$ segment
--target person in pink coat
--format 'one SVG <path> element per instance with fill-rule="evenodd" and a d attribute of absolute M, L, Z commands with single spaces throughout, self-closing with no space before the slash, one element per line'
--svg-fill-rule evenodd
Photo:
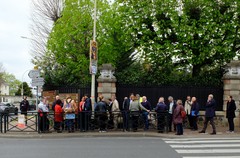
<path fill-rule="evenodd" d="M 176 126 L 177 131 L 176 135 L 183 135 L 183 128 L 182 123 L 183 125 L 183 119 L 181 113 L 181 111 L 185 111 L 184 106 L 183 108 L 182 102 L 183 101 L 179 100 L 177 101 L 177 105 L 173 113 L 173 122 Z"/>

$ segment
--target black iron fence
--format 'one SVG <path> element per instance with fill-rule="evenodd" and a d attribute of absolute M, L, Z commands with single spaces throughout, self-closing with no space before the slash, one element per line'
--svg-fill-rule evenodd
<path fill-rule="evenodd" d="M 27 115 L 24 116 L 24 122 L 20 124 L 20 115 L 15 115 L 7 113 L 0 113 L 0 133 L 15 132 L 36 132 L 40 133 L 57 132 L 70 132 L 79 131 L 83 132 L 92 131 L 102 131 L 100 132 L 109 131 L 138 131 L 144 130 L 157 131 L 168 132 L 168 113 L 163 113 L 149 112 L 147 115 L 139 111 L 135 112 L 118 111 L 116 112 L 107 112 L 103 113 L 99 112 L 80 112 L 69 119 L 66 113 L 56 113 L 50 112 L 46 113 L 32 112 L 27 112 Z"/>

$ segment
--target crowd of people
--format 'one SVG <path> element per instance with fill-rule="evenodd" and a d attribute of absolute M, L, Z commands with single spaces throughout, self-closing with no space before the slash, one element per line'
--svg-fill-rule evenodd
<path fill-rule="evenodd" d="M 55 100 L 52 105 L 52 109 L 54 112 L 54 128 L 59 134 L 65 129 L 70 133 L 78 130 L 82 132 L 88 131 L 90 127 L 90 122 L 94 113 L 94 117 L 98 125 L 99 132 L 107 132 L 109 122 L 111 122 L 113 131 L 114 130 L 118 129 L 119 121 L 120 117 L 124 131 L 131 131 L 136 132 L 139 127 L 139 118 L 141 117 L 143 122 L 145 131 L 149 130 L 150 113 L 154 111 L 157 122 L 157 130 L 160 134 L 167 130 L 169 132 L 176 132 L 176 135 L 183 135 L 183 126 L 188 127 L 194 131 L 198 131 L 199 106 L 200 107 L 196 97 L 187 96 L 184 105 L 182 100 L 176 100 L 170 95 L 165 102 L 164 97 L 160 97 L 156 106 L 152 106 L 145 96 L 130 94 L 129 98 L 125 96 L 122 106 L 120 106 L 115 96 L 113 96 L 109 99 L 105 99 L 102 95 L 98 97 L 98 100 L 92 110 L 92 103 L 90 98 L 87 94 L 82 97 L 80 102 L 78 103 L 69 96 L 62 100 L 59 96 L 56 96 Z M 216 134 L 216 129 L 214 121 L 216 105 L 216 101 L 214 99 L 212 93 L 208 97 L 205 107 L 205 117 L 203 129 L 198 132 L 205 134 L 207 127 L 209 121 L 213 129 L 211 134 Z M 49 109 L 47 98 L 44 96 L 38 106 L 39 110 L 39 128 L 40 132 L 49 132 L 49 121 L 48 117 Z M 229 125 L 229 133 L 234 133 L 234 122 L 236 106 L 235 102 L 231 96 L 228 96 L 226 115 Z M 23 114 L 26 116 L 27 113 L 26 108 L 26 98 L 24 98 L 20 105 Z"/>

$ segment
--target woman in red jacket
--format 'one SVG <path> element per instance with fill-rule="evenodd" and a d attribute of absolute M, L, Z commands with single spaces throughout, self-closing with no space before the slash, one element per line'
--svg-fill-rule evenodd
<path fill-rule="evenodd" d="M 59 98 L 56 102 L 55 109 L 55 119 L 54 117 L 55 121 L 56 129 L 58 133 L 61 133 L 62 131 L 60 129 L 62 125 L 63 119 L 63 111 L 61 106 L 61 102 L 62 103 L 60 99 Z"/>

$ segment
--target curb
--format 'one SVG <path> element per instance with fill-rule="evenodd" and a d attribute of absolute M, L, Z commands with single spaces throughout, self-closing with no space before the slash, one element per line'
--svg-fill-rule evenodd
<path fill-rule="evenodd" d="M 103 137 L 143 137 L 141 138 L 148 137 L 163 138 L 168 139 L 181 138 L 179 139 L 187 138 L 191 139 L 192 138 L 215 138 L 222 137 L 220 138 L 229 137 L 240 137 L 240 135 L 238 134 L 228 135 L 221 132 L 217 133 L 217 135 L 201 134 L 196 133 L 192 134 L 188 133 L 184 133 L 184 135 L 180 136 L 178 136 L 173 133 L 164 133 L 166 134 L 151 132 L 109 132 L 105 133 L 91 132 L 82 133 L 78 132 L 72 133 L 57 133 L 55 132 L 51 133 L 47 133 L 41 134 L 30 132 L 7 132 L 9 133 L 4 133 L 0 134 L 0 138 L 17 138 L 24 139 L 22 138 L 35 139 L 33 138 L 38 139 L 44 138 L 51 139 L 71 138 L 76 138 Z"/>

